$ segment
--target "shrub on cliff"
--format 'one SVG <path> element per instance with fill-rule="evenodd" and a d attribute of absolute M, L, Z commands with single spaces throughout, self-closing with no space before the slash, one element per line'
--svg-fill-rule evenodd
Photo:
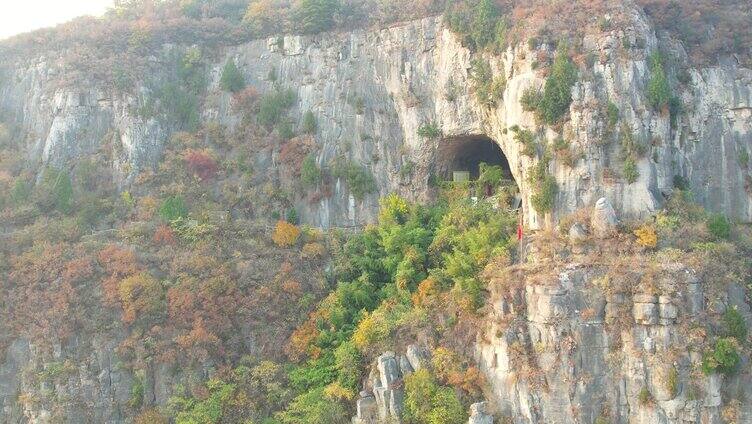
<path fill-rule="evenodd" d="M 671 91 L 663 65 L 663 60 L 660 54 L 656 52 L 651 55 L 649 59 L 650 77 L 647 87 L 647 94 L 648 100 L 652 107 L 658 110 L 662 110 L 668 106 L 672 96 Z"/>
<path fill-rule="evenodd" d="M 134 424 L 169 424 L 170 421 L 156 409 L 147 409 L 139 414 L 134 420 Z"/>
<path fill-rule="evenodd" d="M 223 90 L 235 93 L 239 92 L 245 88 L 245 79 L 235 63 L 234 59 L 228 59 L 223 69 L 220 81 L 220 85 Z"/>
<path fill-rule="evenodd" d="M 626 158 L 623 164 L 622 170 L 624 179 L 630 184 L 631 184 L 637 181 L 640 175 L 635 160 L 631 156 Z"/>
<path fill-rule="evenodd" d="M 735 338 L 738 342 L 742 343 L 746 342 L 748 330 L 745 320 L 741 313 L 734 307 L 729 307 L 723 315 L 723 321 L 725 329 L 725 334 L 726 336 Z"/>
<path fill-rule="evenodd" d="M 431 121 L 432 122 L 426 122 L 422 124 L 418 127 L 417 134 L 421 137 L 426 139 L 433 140 L 441 137 L 442 133 L 440 127 L 436 123 Z"/>
<path fill-rule="evenodd" d="M 314 187 L 320 182 L 321 178 L 321 171 L 316 162 L 315 155 L 310 154 L 305 157 L 302 163 L 300 172 L 301 176 L 301 181 L 304 187 L 309 188 Z"/>
<path fill-rule="evenodd" d="M 473 88 L 477 101 L 484 106 L 496 106 L 503 98 L 503 94 L 506 87 L 506 79 L 502 76 L 494 77 L 490 64 L 486 60 L 480 59 L 474 59 L 471 64 L 470 78 L 473 84 Z"/>
<path fill-rule="evenodd" d="M 275 419 L 282 424 L 299 424 L 303 423 L 318 424 L 348 424 L 350 420 L 348 412 L 344 405 L 335 399 L 328 398 L 324 392 L 324 389 L 316 389 L 303 394 L 295 398 L 289 405 L 288 409 L 275 415 Z"/>
<path fill-rule="evenodd" d="M 496 41 L 495 32 L 500 13 L 496 4 L 493 0 L 480 0 L 475 7 L 473 21 L 470 34 L 472 39 L 477 47 L 482 48 L 487 46 Z"/>
<path fill-rule="evenodd" d="M 456 393 L 451 387 L 441 386 L 426 368 L 423 368 L 405 377 L 405 391 L 404 410 L 403 414 L 407 423 L 415 424 L 463 423 L 467 420 L 465 409 Z"/>
<path fill-rule="evenodd" d="M 361 362 L 362 358 L 360 353 L 353 342 L 348 341 L 343 343 L 334 350 L 335 366 L 337 373 L 337 381 L 342 387 L 352 391 L 353 393 L 357 393 L 361 380 L 362 375 Z"/>
<path fill-rule="evenodd" d="M 572 88 L 577 80 L 577 70 L 567 53 L 565 46 L 561 45 L 558 50 L 551 69 L 551 72 L 545 83 L 543 95 L 540 101 L 538 112 L 546 124 L 553 124 L 560 120 L 568 111 L 572 100 Z"/>
<path fill-rule="evenodd" d="M 445 19 L 451 30 L 460 36 L 465 44 L 477 49 L 482 49 L 502 46 L 505 40 L 506 26 L 496 1 L 490 0 L 469 1 L 458 1 L 448 2 L 444 15 Z"/>
<path fill-rule="evenodd" d="M 334 176 L 338 178 L 344 178 L 351 193 L 356 200 L 362 201 L 366 195 L 371 193 L 377 190 L 376 182 L 371 173 L 368 169 L 360 165 L 350 162 L 337 162 L 334 167 Z"/>
<path fill-rule="evenodd" d="M 530 88 L 525 89 L 520 99 L 520 103 L 524 111 L 531 112 L 537 111 L 540 106 L 542 99 L 542 93 L 537 89 L 533 87 L 528 87 Z"/>
<path fill-rule="evenodd" d="M 296 99 L 296 93 L 290 89 L 285 90 L 276 90 L 268 94 L 264 95 L 260 101 L 259 108 L 257 116 L 259 123 L 269 128 L 280 122 L 284 112 L 294 104 Z"/>
<path fill-rule="evenodd" d="M 316 133 L 317 127 L 317 123 L 316 118 L 312 111 L 308 110 L 304 115 L 301 125 L 301 129 L 302 133 L 312 135 Z"/>
<path fill-rule="evenodd" d="M 702 369 L 705 374 L 711 374 L 715 372 L 719 372 L 728 375 L 733 374 L 741 360 L 737 350 L 737 341 L 732 338 L 722 338 L 717 340 L 714 348 L 703 355 L 702 364 Z"/>
<path fill-rule="evenodd" d="M 272 238 L 277 246 L 284 247 L 288 247 L 294 245 L 298 240 L 301 234 L 300 230 L 297 226 L 286 221 L 281 220 L 277 222 Z"/>
<path fill-rule="evenodd" d="M 188 208 L 183 198 L 179 194 L 168 198 L 163 201 L 158 210 L 159 216 L 167 222 L 171 222 L 181 218 L 187 217 L 188 213 Z"/>
<path fill-rule="evenodd" d="M 31 186 L 24 178 L 18 177 L 14 182 L 10 191 L 9 199 L 13 205 L 18 206 L 26 202 L 29 198 L 32 192 Z"/>
<path fill-rule="evenodd" d="M 189 172 L 201 180 L 205 181 L 214 177 L 219 169 L 216 161 L 209 152 L 208 150 L 204 149 L 205 150 L 188 149 L 184 154 L 184 159 Z"/>
<path fill-rule="evenodd" d="M 550 160 L 548 156 L 543 156 L 528 177 L 528 181 L 532 184 L 534 193 L 531 198 L 531 202 L 534 209 L 539 213 L 545 213 L 551 211 L 553 208 L 558 188 L 556 180 L 548 171 L 548 165 Z"/>
<path fill-rule="evenodd" d="M 267 361 L 257 363 L 250 357 L 243 357 L 236 368 L 216 373 L 215 377 L 200 386 L 194 386 L 188 394 L 183 386 L 178 386 L 169 401 L 167 409 L 178 424 L 232 422 L 255 423 L 277 423 L 270 416 L 291 398 L 284 370 L 277 364 Z M 158 424 L 162 421 L 146 421 L 142 424 Z"/>
<path fill-rule="evenodd" d="M 657 234 L 654 227 L 646 224 L 634 230 L 634 233 L 637 238 L 637 243 L 644 247 L 651 248 L 655 248 L 657 245 Z"/>
<path fill-rule="evenodd" d="M 118 291 L 123 310 L 123 321 L 126 323 L 132 323 L 138 320 L 143 322 L 147 322 L 151 319 L 155 318 L 161 311 L 164 311 L 164 291 L 160 282 L 147 273 L 140 273 L 127 278 L 120 282 L 118 286 Z"/>
<path fill-rule="evenodd" d="M 47 168 L 43 170 L 41 180 L 35 188 L 33 194 L 34 203 L 44 212 L 55 210 L 63 213 L 67 213 L 71 211 L 73 204 L 73 189 L 70 177 L 66 171 L 52 168 Z"/>
<path fill-rule="evenodd" d="M 712 214 L 707 218 L 706 225 L 708 230 L 715 238 L 720 239 L 728 239 L 731 234 L 731 225 L 728 219 L 722 214 Z"/>

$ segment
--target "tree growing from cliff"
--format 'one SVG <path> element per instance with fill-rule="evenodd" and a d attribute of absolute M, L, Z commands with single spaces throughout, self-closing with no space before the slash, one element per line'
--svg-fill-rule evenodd
<path fill-rule="evenodd" d="M 245 88 L 245 79 L 233 59 L 228 59 L 224 67 L 220 80 L 220 85 L 223 90 L 235 93 L 239 92 Z"/>
<path fill-rule="evenodd" d="M 565 45 L 561 45 L 558 49 L 550 74 L 546 81 L 543 94 L 539 106 L 539 113 L 545 123 L 550 125 L 556 123 L 567 113 L 572 100 L 572 88 L 577 80 L 577 70 L 567 53 Z"/>
<path fill-rule="evenodd" d="M 668 106 L 671 99 L 671 90 L 664 70 L 662 56 L 658 53 L 654 53 L 649 57 L 650 73 L 650 77 L 647 88 L 647 94 L 649 103 L 657 110 L 662 110 Z"/>
<path fill-rule="evenodd" d="M 321 178 L 321 171 L 316 162 L 315 155 L 309 153 L 303 161 L 301 167 L 301 181 L 306 188 L 310 188 L 316 186 L 320 182 Z"/>
<path fill-rule="evenodd" d="M 316 133 L 317 127 L 317 123 L 316 118 L 312 111 L 308 110 L 304 115 L 301 125 L 301 129 L 303 133 L 312 135 Z"/>
<path fill-rule="evenodd" d="M 474 43 L 477 48 L 483 48 L 493 43 L 496 39 L 496 28 L 500 13 L 494 1 L 492 0 L 480 0 L 475 7 L 473 23 L 472 22 L 471 37 Z"/>

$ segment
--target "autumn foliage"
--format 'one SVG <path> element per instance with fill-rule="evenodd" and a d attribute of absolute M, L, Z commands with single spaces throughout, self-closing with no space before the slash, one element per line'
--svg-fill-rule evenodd
<path fill-rule="evenodd" d="M 216 161 L 209 152 L 208 150 L 202 150 L 188 149 L 184 155 L 186 166 L 190 173 L 203 181 L 209 180 L 215 176 L 218 170 L 218 166 Z"/>
<path fill-rule="evenodd" d="M 162 246 L 169 245 L 174 245 L 177 240 L 173 229 L 169 225 L 162 225 L 158 226 L 154 233 L 153 238 L 154 244 Z"/>
<path fill-rule="evenodd" d="M 163 310 L 164 292 L 160 282 L 148 273 L 140 273 L 124 279 L 119 284 L 118 290 L 123 309 L 123 321 L 128 324 L 132 323 L 139 319 L 146 320 L 155 316 Z"/>
<path fill-rule="evenodd" d="M 99 264 L 107 275 L 102 281 L 103 295 L 105 303 L 111 306 L 116 305 L 120 298 L 119 289 L 119 281 L 136 273 L 140 270 L 133 250 L 125 249 L 113 244 L 105 247 L 98 255 Z"/>
<path fill-rule="evenodd" d="M 290 247 L 297 243 L 298 239 L 300 238 L 301 232 L 298 227 L 285 221 L 281 220 L 277 222 L 272 238 L 276 245 L 280 247 Z"/>

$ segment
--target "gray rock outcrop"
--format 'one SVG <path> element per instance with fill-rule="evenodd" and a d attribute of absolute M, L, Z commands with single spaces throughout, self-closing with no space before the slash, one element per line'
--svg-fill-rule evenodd
<path fill-rule="evenodd" d="M 487 408 L 487 402 L 479 402 L 471 405 L 470 410 L 470 416 L 467 424 L 493 424 L 493 419 L 492 415 L 488 413 Z"/>
<path fill-rule="evenodd" d="M 405 355 L 397 355 L 392 352 L 386 352 L 377 358 L 369 376 L 364 385 L 364 390 L 360 392 L 359 398 L 356 402 L 356 414 L 352 419 L 353 424 L 380 424 L 400 422 L 403 408 L 404 392 L 403 381 L 404 377 L 415 371 L 421 369 L 429 358 L 428 353 L 423 349 L 415 345 L 408 345 Z"/>
<path fill-rule="evenodd" d="M 744 315 L 749 309 L 748 299 L 731 283 L 725 290 L 698 282 L 698 272 L 672 260 L 647 265 L 645 260 L 633 257 L 629 269 L 612 272 L 602 265 L 582 263 L 580 257 L 562 255 L 573 260 L 554 266 L 550 257 L 530 260 L 530 272 L 519 275 L 524 281 L 519 288 L 511 289 L 502 282 L 498 285 L 491 280 L 492 303 L 484 334 L 478 338 L 476 359 L 492 388 L 490 401 L 499 408 L 495 412 L 515 423 L 553 422 L 557 423 L 608 422 L 623 424 L 674 423 L 678 424 L 723 423 L 722 415 L 732 408 L 740 422 L 752 422 L 752 376 L 744 366 L 734 375 L 697 373 L 703 350 L 692 329 L 714 307 L 717 314 L 733 298 Z M 595 250 L 608 248 L 612 242 L 595 239 L 587 242 Z M 649 290 L 634 286 L 644 276 L 654 281 Z"/>

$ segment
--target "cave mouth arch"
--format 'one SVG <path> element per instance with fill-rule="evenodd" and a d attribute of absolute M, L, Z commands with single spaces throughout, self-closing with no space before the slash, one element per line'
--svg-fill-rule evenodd
<path fill-rule="evenodd" d="M 507 158 L 500 146 L 492 139 L 484 135 L 471 134 L 446 137 L 439 141 L 436 152 L 435 175 L 442 181 L 458 183 L 465 181 L 477 182 L 481 173 L 481 164 L 497 166 L 501 169 L 501 180 L 498 184 L 494 183 L 489 183 L 487 177 L 482 188 L 476 184 L 470 184 L 474 187 L 469 195 L 474 198 L 483 197 L 493 197 L 498 200 L 505 199 L 504 203 L 511 209 L 521 212 L 522 208 L 522 199 L 520 193 L 520 187 L 515 179 Z"/>
<path fill-rule="evenodd" d="M 480 177 L 480 163 L 501 167 L 505 179 L 509 180 L 517 185 L 512 174 L 508 159 L 498 144 L 490 138 L 484 135 L 462 135 L 447 137 L 441 140 L 437 150 L 437 174 L 443 181 L 453 181 L 455 172 L 468 172 L 470 180 L 475 181 Z"/>

